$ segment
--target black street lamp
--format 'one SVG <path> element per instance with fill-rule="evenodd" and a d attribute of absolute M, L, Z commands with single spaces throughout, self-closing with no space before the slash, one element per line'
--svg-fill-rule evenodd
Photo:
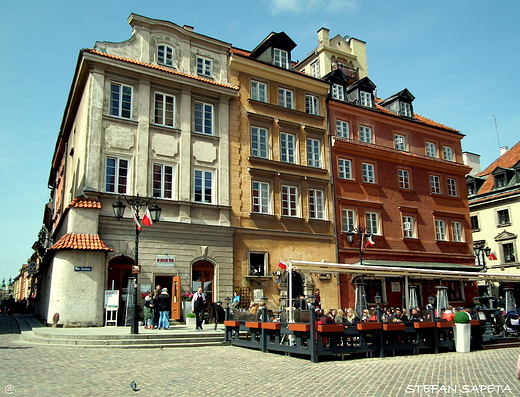
<path fill-rule="evenodd" d="M 480 242 L 475 242 L 473 246 L 475 254 L 476 258 L 477 256 L 478 265 L 482 267 L 482 270 L 486 271 L 486 264 L 485 257 L 482 255 L 485 254 L 485 256 L 489 257 L 491 253 L 491 248 L 487 247 L 486 248 L 486 243 L 483 241 L 478 241 Z M 482 264 L 481 261 L 481 256 L 482 258 Z"/>
<path fill-rule="evenodd" d="M 134 296 L 134 308 L 132 313 L 131 328 L 131 334 L 139 334 L 138 319 L 139 306 L 137 300 L 138 297 L 137 292 L 137 273 L 139 270 L 139 260 L 138 256 L 139 246 L 139 236 L 141 232 L 140 221 L 141 219 L 139 213 L 142 208 L 147 206 L 153 198 L 157 201 L 157 197 L 151 197 L 129 196 L 123 195 L 124 199 L 131 206 L 133 213 L 133 217 L 136 223 L 135 244 L 135 269 L 138 271 L 135 273 Z M 118 201 L 112 205 L 115 217 L 119 220 L 123 217 L 126 207 L 126 206 L 121 200 L 121 196 L 118 196 Z M 155 223 L 159 221 L 160 215 L 162 209 L 155 202 L 148 210 L 150 214 L 151 220 Z"/>
<path fill-rule="evenodd" d="M 354 243 L 355 238 L 356 234 L 358 238 L 359 264 L 363 267 L 363 256 L 365 249 L 367 245 L 367 241 L 371 241 L 372 234 L 367 234 L 367 229 L 359 226 L 358 227 L 351 229 L 347 232 L 346 232 L 348 244 L 352 247 Z M 366 298 L 364 288 L 365 285 L 364 280 L 364 275 L 361 273 L 359 282 L 356 282 L 358 297 L 358 302 L 359 318 L 361 319 L 366 303 Z"/>

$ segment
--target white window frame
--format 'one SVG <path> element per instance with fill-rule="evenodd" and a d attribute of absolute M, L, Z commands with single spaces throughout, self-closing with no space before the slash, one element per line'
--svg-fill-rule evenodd
<path fill-rule="evenodd" d="M 352 180 L 352 161 L 348 159 L 339 158 L 338 161 L 338 172 L 339 178 L 348 180 Z"/>
<path fill-rule="evenodd" d="M 446 241 L 446 230 L 445 221 L 443 220 L 436 219 L 435 222 L 436 240 L 441 241 Z"/>
<path fill-rule="evenodd" d="M 435 194 L 441 194 L 442 192 L 441 190 L 440 177 L 436 175 L 430 175 L 430 193 Z"/>
<path fill-rule="evenodd" d="M 373 143 L 372 128 L 367 126 L 364 126 L 360 125 L 359 128 L 359 140 L 362 142 L 369 143 Z"/>
<path fill-rule="evenodd" d="M 365 91 L 361 91 L 359 92 L 360 98 L 360 102 L 361 106 L 368 107 L 373 107 L 372 97 L 371 93 Z"/>
<path fill-rule="evenodd" d="M 280 132 L 280 160 L 283 162 L 295 164 L 297 160 L 296 156 L 298 155 L 296 150 L 297 146 L 296 139 L 296 135 L 290 133 Z"/>
<path fill-rule="evenodd" d="M 362 170 L 363 182 L 366 183 L 370 183 L 372 184 L 376 183 L 375 176 L 375 168 L 374 164 L 370 163 L 362 163 Z"/>
<path fill-rule="evenodd" d="M 449 146 L 443 146 L 443 158 L 444 160 L 453 162 L 454 161 L 453 152 L 453 148 Z"/>
<path fill-rule="evenodd" d="M 365 214 L 366 228 L 366 232 L 367 234 L 371 234 L 378 235 L 379 233 L 379 214 L 376 212 L 366 212 Z"/>
<path fill-rule="evenodd" d="M 320 68 L 320 64 L 318 59 L 310 64 L 310 71 L 311 76 L 317 78 L 321 78 Z"/>
<path fill-rule="evenodd" d="M 203 76 L 208 77 L 212 77 L 213 75 L 213 59 L 202 56 L 197 56 L 196 59 L 196 68 L 197 74 Z"/>
<path fill-rule="evenodd" d="M 309 94 L 305 95 L 305 104 L 306 112 L 307 114 L 318 115 L 320 114 L 319 107 L 319 98 L 314 95 Z"/>
<path fill-rule="evenodd" d="M 114 156 L 107 156 L 105 159 L 105 191 L 111 193 L 126 194 L 129 192 L 130 174 L 130 160 L 126 158 L 121 158 Z M 113 168 L 114 172 L 109 175 L 109 167 Z M 110 178 L 114 178 L 112 182 L 108 182 Z M 115 164 L 110 165 L 111 161 Z M 109 183 L 110 185 L 113 188 L 109 188 Z"/>
<path fill-rule="evenodd" d="M 406 238 L 415 238 L 415 221 L 413 216 L 405 215 L 402 216 L 403 228 L 403 237 Z"/>
<path fill-rule="evenodd" d="M 214 121 L 215 117 L 214 110 L 214 106 L 211 104 L 199 101 L 195 101 L 194 106 L 194 130 L 195 132 L 207 135 L 214 135 Z M 209 120 L 209 124 L 207 123 Z"/>
<path fill-rule="evenodd" d="M 457 183 L 456 179 L 451 178 L 447 178 L 447 191 L 449 196 L 453 197 L 457 197 L 458 195 Z"/>
<path fill-rule="evenodd" d="M 193 201 L 198 203 L 211 204 L 215 202 L 215 170 L 196 169 L 194 170 L 193 191 Z M 201 180 L 200 191 L 197 189 L 199 185 L 197 183 L 198 180 Z M 209 188 L 209 198 L 207 192 L 207 191 Z M 210 178 L 208 182 L 208 175 Z M 200 176 L 197 175 L 200 173 Z M 199 194 L 200 198 L 198 196 Z"/>
<path fill-rule="evenodd" d="M 342 120 L 336 120 L 336 136 L 349 139 L 350 135 L 349 122 Z"/>
<path fill-rule="evenodd" d="M 273 64 L 277 66 L 281 67 L 285 69 L 289 69 L 289 52 L 274 47 L 273 52 Z"/>
<path fill-rule="evenodd" d="M 406 117 L 412 117 L 411 104 L 407 102 L 401 102 L 400 100 L 399 105 L 400 115 Z"/>
<path fill-rule="evenodd" d="M 394 146 L 396 150 L 406 151 L 406 138 L 404 135 L 398 134 L 394 134 Z"/>
<path fill-rule="evenodd" d="M 333 99 L 344 101 L 345 97 L 344 88 L 345 87 L 339 84 L 333 83 L 331 87 L 331 95 Z"/>
<path fill-rule="evenodd" d="M 267 102 L 267 85 L 266 83 L 254 80 L 251 80 L 251 99 L 254 100 L 261 102 Z"/>
<path fill-rule="evenodd" d="M 156 92 L 154 96 L 154 122 L 155 124 L 167 127 L 175 128 L 176 114 L 176 98 L 174 95 L 170 95 L 159 92 Z"/>
<path fill-rule="evenodd" d="M 252 181 L 252 213 L 271 214 L 271 192 L 270 183 L 266 182 L 258 181 Z"/>
<path fill-rule="evenodd" d="M 153 163 L 152 170 L 152 187 L 153 191 L 151 195 L 165 199 L 175 199 L 176 170 L 176 166 L 172 165 L 157 163 Z"/>
<path fill-rule="evenodd" d="M 458 221 L 452 221 L 452 229 L 453 241 L 458 242 L 463 242 L 463 234 L 462 223 Z"/>
<path fill-rule="evenodd" d="M 309 218 L 312 219 L 322 220 L 325 219 L 325 193 L 323 190 L 315 189 L 309 189 Z"/>
<path fill-rule="evenodd" d="M 173 67 L 174 65 L 174 49 L 172 46 L 165 44 L 159 44 L 157 47 L 157 63 L 164 66 Z M 162 56 L 161 54 L 162 51 Z"/>
<path fill-rule="evenodd" d="M 410 178 L 410 174 L 409 170 L 402 169 L 398 169 L 398 182 L 399 188 L 404 189 L 411 189 Z"/>
<path fill-rule="evenodd" d="M 343 209 L 342 212 L 342 231 L 346 233 L 347 233 L 354 230 L 356 226 L 356 213 L 354 210 L 350 209 Z"/>
<path fill-rule="evenodd" d="M 127 119 L 132 119 L 133 97 L 133 87 L 129 85 L 124 84 L 115 82 L 111 82 L 110 89 L 110 97 L 109 112 L 110 116 L 122 118 Z M 115 95 L 118 95 L 116 100 Z"/>
<path fill-rule="evenodd" d="M 251 156 L 259 158 L 269 159 L 270 150 L 269 149 L 269 130 L 266 128 L 254 126 L 251 126 Z"/>
<path fill-rule="evenodd" d="M 282 212 L 282 216 L 293 217 L 299 217 L 300 212 L 298 187 L 291 185 L 281 185 L 281 196 Z"/>
<path fill-rule="evenodd" d="M 426 152 L 426 154 L 428 157 L 437 158 L 437 146 L 435 143 L 427 141 L 425 146 Z"/>
<path fill-rule="evenodd" d="M 321 168 L 321 140 L 312 138 L 307 138 L 307 166 L 315 168 Z"/>
<path fill-rule="evenodd" d="M 287 89 L 280 87 L 278 89 L 278 105 L 285 108 L 289 109 L 293 109 L 294 107 L 294 94 L 292 90 Z"/>

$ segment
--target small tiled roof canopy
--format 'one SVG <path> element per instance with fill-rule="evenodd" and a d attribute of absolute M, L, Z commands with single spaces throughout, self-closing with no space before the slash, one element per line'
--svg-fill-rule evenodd
<path fill-rule="evenodd" d="M 58 240 L 49 250 L 62 250 L 66 249 L 77 250 L 82 250 L 99 251 L 110 252 L 114 250 L 107 247 L 107 246 L 100 238 L 97 234 L 78 234 L 68 233 Z"/>
<path fill-rule="evenodd" d="M 76 197 L 69 205 L 69 207 L 80 208 L 93 208 L 100 209 L 102 208 L 101 203 L 98 199 L 90 198 L 88 198 L 82 195 L 83 196 Z"/>

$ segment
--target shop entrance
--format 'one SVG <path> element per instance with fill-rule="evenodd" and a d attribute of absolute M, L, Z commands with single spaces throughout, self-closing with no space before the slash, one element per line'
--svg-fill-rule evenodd
<path fill-rule="evenodd" d="M 155 276 L 155 285 L 160 285 L 161 288 L 167 288 L 169 294 L 171 298 L 171 306 L 170 319 L 177 320 L 181 320 L 181 307 L 180 290 L 181 292 L 180 283 L 180 276 Z"/>
<path fill-rule="evenodd" d="M 206 297 L 208 304 L 212 303 L 214 299 L 214 265 L 208 261 L 202 260 L 194 263 L 192 270 L 192 292 L 195 293 L 199 287 L 202 287 L 203 291 L 206 295 Z"/>
<path fill-rule="evenodd" d="M 107 290 L 119 290 L 119 305 L 117 313 L 117 326 L 125 326 L 126 308 L 128 290 L 128 281 L 131 276 L 132 278 L 132 266 L 134 265 L 134 261 L 130 258 L 123 256 L 112 259 L 109 263 L 108 268 L 107 287 L 106 285 Z"/>

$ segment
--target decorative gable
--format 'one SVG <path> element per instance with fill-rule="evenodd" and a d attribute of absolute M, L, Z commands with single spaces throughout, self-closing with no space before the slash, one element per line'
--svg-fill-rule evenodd
<path fill-rule="evenodd" d="M 502 241 L 516 239 L 517 237 L 517 235 L 513 233 L 508 232 L 505 230 L 504 230 L 494 238 L 496 242 L 497 241 Z"/>

